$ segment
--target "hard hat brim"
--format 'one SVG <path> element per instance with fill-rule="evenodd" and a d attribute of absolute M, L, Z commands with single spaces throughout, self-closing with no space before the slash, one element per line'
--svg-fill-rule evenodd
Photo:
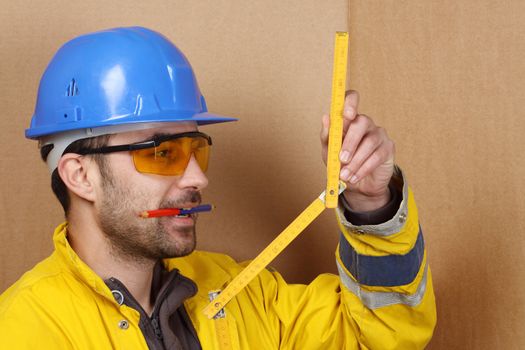
<path fill-rule="evenodd" d="M 236 121 L 238 120 L 238 118 L 228 117 L 220 115 L 204 112 L 205 113 L 201 113 L 194 115 L 194 117 L 189 121 L 196 121 L 198 125 L 205 125 L 210 124 L 227 122 Z"/>
<path fill-rule="evenodd" d="M 195 122 L 199 125 L 204 125 L 227 122 L 237 121 L 237 118 L 223 116 L 206 112 L 181 116 L 180 113 L 172 114 L 166 111 L 168 113 L 158 113 L 148 116 L 140 116 L 140 120 L 137 120 L 128 116 L 113 118 L 107 118 L 104 122 L 87 120 L 74 123 L 65 123 L 58 126 L 54 125 L 42 127 L 32 127 L 25 130 L 25 137 L 31 139 L 37 139 L 52 134 L 57 134 L 77 129 L 83 129 L 105 127 L 118 125 L 166 122 Z"/>

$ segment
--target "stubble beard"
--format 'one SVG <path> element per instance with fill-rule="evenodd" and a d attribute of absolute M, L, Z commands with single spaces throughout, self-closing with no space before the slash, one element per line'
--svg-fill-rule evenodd
<path fill-rule="evenodd" d="M 190 226 L 178 226 L 170 222 L 170 217 L 152 218 L 145 219 L 138 216 L 141 211 L 156 208 L 146 208 L 148 195 L 140 191 L 131 189 L 120 184 L 107 168 L 101 170 L 103 181 L 104 198 L 101 204 L 99 214 L 100 226 L 107 239 L 113 254 L 117 258 L 138 263 L 145 263 L 162 259 L 185 256 L 191 253 L 196 247 L 196 234 L 195 225 L 197 217 L 193 216 L 194 224 Z M 190 202 L 197 204 L 201 202 L 200 192 L 189 190 L 175 200 L 163 201 L 158 208 L 177 207 Z"/>

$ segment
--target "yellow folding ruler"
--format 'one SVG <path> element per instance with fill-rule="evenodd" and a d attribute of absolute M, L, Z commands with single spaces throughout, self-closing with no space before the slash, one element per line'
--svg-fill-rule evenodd
<path fill-rule="evenodd" d="M 294 220 L 239 274 L 232 280 L 224 290 L 220 292 L 214 291 L 212 301 L 205 307 L 204 312 L 208 318 L 216 318 L 216 321 L 224 316 L 224 306 L 233 298 L 251 281 L 281 252 L 326 208 L 337 208 L 338 195 L 345 189 L 345 184 L 339 181 L 340 164 L 339 155 L 342 139 L 343 125 L 342 114 L 345 95 L 345 87 L 348 44 L 348 32 L 337 32 L 335 38 L 334 63 L 332 87 L 332 94 L 327 167 L 327 189 L 317 198 Z"/>
<path fill-rule="evenodd" d="M 334 61 L 332 83 L 332 93 L 330 113 L 330 121 L 327 166 L 327 176 L 326 199 L 325 204 L 327 208 L 337 208 L 338 188 L 340 169 L 339 152 L 341 147 L 343 131 L 343 111 L 345 95 L 345 87 L 347 66 L 348 46 L 348 33 L 344 32 L 337 32 L 335 38 Z"/>

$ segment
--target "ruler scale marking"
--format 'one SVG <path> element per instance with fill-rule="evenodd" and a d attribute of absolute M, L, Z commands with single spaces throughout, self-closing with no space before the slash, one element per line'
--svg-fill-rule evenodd
<path fill-rule="evenodd" d="M 343 119 L 342 115 L 344 106 L 348 49 L 348 33 L 344 32 L 337 32 L 335 37 L 334 52 L 334 58 L 332 84 L 332 96 L 330 112 L 330 118 L 329 139 L 327 159 L 327 176 L 326 199 L 325 203 L 327 208 L 336 208 L 338 201 L 338 190 L 340 166 L 339 154 L 341 146 L 343 131 Z"/>

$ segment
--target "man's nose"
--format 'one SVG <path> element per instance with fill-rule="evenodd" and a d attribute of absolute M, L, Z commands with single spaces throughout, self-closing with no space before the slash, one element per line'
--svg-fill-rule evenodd
<path fill-rule="evenodd" d="M 193 188 L 199 190 L 204 189 L 208 184 L 208 179 L 202 170 L 196 159 L 193 153 L 183 174 L 178 183 L 180 188 Z"/>

